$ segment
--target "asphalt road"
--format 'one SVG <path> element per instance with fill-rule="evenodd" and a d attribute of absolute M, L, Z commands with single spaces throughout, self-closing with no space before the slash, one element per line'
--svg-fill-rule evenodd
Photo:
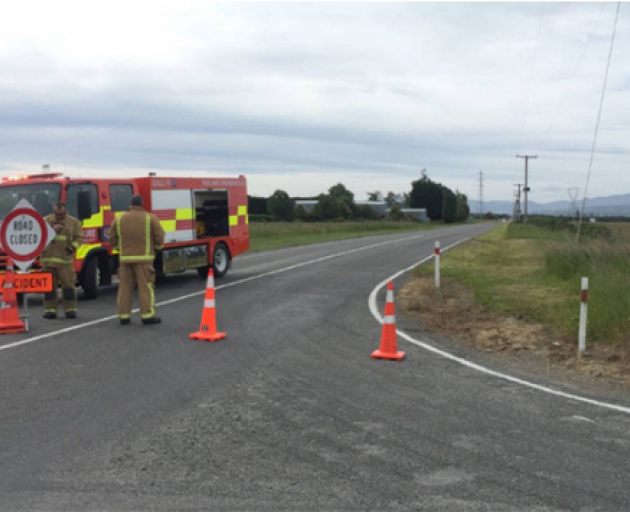
<path fill-rule="evenodd" d="M 218 325 L 229 337 L 214 344 L 187 339 L 199 326 L 205 282 L 193 273 L 169 277 L 156 293 L 163 325 L 144 327 L 136 315 L 131 326 L 120 326 L 115 318 L 115 287 L 108 288 L 97 301 L 80 301 L 78 321 L 40 319 L 41 306 L 34 307 L 31 333 L 0 337 L 0 510 L 252 510 L 605 511 L 630 510 L 630 410 L 616 410 L 548 393 L 468 367 L 399 338 L 400 348 L 408 354 L 403 362 L 377 361 L 369 357 L 380 341 L 381 326 L 370 311 L 368 298 L 379 282 L 431 255 L 436 238 L 445 246 L 489 229 L 485 224 L 418 233 L 390 235 L 242 256 L 225 279 L 217 281 Z M 413 324 L 398 314 L 398 326 L 414 337 Z M 458 356 L 483 361 L 462 349 Z M 395 280 L 399 288 L 407 277 L 405 273 Z M 378 307 L 382 310 L 383 290 L 379 291 Z"/>

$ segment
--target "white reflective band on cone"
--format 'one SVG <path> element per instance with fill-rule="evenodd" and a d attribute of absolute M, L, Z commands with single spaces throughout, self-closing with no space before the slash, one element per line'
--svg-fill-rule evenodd
<path fill-rule="evenodd" d="M 214 281 L 213 277 L 208 277 L 207 282 L 207 288 L 214 288 Z"/>
<path fill-rule="evenodd" d="M 204 307 L 207 308 L 214 308 L 215 306 L 215 300 L 213 299 L 206 299 L 204 303 Z"/>
<path fill-rule="evenodd" d="M 386 324 L 395 324 L 395 315 L 387 315 L 389 316 L 385 316 L 384 319 L 383 323 Z"/>
<path fill-rule="evenodd" d="M 387 293 L 386 301 L 392 303 L 390 302 L 394 302 L 394 295 L 392 290 L 388 290 Z"/>

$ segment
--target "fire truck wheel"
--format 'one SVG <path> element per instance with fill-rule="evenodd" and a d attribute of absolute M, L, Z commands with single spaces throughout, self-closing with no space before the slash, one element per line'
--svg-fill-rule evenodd
<path fill-rule="evenodd" d="M 223 243 L 220 243 L 215 246 L 213 254 L 213 268 L 215 277 L 222 277 L 226 275 L 228 271 L 230 258 L 229 257 L 229 252 L 227 248 Z"/>
<path fill-rule="evenodd" d="M 88 300 L 96 299 L 98 295 L 98 258 L 92 255 L 85 263 L 82 273 L 82 286 L 84 293 L 84 298 Z"/>

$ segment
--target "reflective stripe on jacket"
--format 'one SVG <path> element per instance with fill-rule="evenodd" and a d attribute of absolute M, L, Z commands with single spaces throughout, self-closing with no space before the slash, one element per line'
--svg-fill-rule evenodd
<path fill-rule="evenodd" d="M 75 218 L 67 214 L 59 222 L 56 218 L 54 212 L 43 219 L 52 226 L 58 224 L 62 225 L 62 230 L 56 234 L 52 241 L 43 251 L 41 257 L 41 262 L 44 267 L 58 267 L 72 265 L 74 253 L 82 243 L 83 239 L 82 228 L 80 222 Z"/>
<path fill-rule="evenodd" d="M 164 242 L 164 231 L 157 217 L 138 206 L 131 206 L 129 211 L 115 219 L 110 228 L 109 238 L 111 246 L 119 251 L 120 264 L 145 263 L 153 262 L 156 250 L 161 250 Z"/>

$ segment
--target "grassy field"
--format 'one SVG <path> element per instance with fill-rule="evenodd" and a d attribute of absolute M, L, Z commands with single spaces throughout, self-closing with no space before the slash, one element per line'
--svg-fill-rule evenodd
<path fill-rule="evenodd" d="M 454 278 L 470 287 L 481 304 L 494 311 L 519 318 L 543 323 L 560 335 L 577 339 L 581 276 L 589 277 L 589 311 L 588 334 L 589 342 L 630 343 L 630 224 L 609 224 L 610 234 L 606 237 L 585 238 L 579 245 L 575 245 L 575 234 L 528 225 L 510 224 L 502 226 L 464 246 L 445 254 L 442 261 L 442 275 L 446 278 Z M 416 270 L 425 273 L 433 272 L 431 266 Z"/>
<path fill-rule="evenodd" d="M 416 231 L 434 229 L 445 226 L 441 223 L 433 223 L 421 224 L 409 222 L 385 222 L 376 221 L 372 222 L 313 223 L 296 222 L 290 223 L 275 222 L 250 224 L 250 235 L 251 251 L 258 251 L 285 247 L 314 244 L 322 242 L 362 237 L 391 233 Z"/>

